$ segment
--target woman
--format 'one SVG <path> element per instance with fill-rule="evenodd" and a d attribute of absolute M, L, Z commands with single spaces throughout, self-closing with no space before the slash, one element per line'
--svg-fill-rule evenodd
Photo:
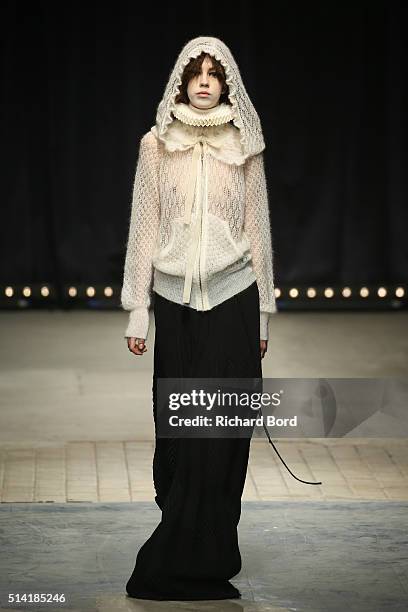
<path fill-rule="evenodd" d="M 250 438 L 166 438 L 157 436 L 157 379 L 162 378 L 239 378 L 262 377 L 261 361 L 267 349 L 269 314 L 276 312 L 273 277 L 273 261 L 268 200 L 263 157 L 264 143 L 260 121 L 243 84 L 238 67 L 228 47 L 218 38 L 200 36 L 188 42 L 178 57 L 157 110 L 156 123 L 141 140 L 133 192 L 132 209 L 122 291 L 122 307 L 130 312 L 126 335 L 129 350 L 136 355 L 144 355 L 149 327 L 149 308 L 153 302 L 155 321 L 153 411 L 156 429 L 153 475 L 157 503 L 162 511 L 162 521 L 138 552 L 134 570 L 126 585 L 127 593 L 133 597 L 158 600 L 200 600 L 240 598 L 240 591 L 228 581 L 242 569 L 237 533 L 250 446 Z"/>

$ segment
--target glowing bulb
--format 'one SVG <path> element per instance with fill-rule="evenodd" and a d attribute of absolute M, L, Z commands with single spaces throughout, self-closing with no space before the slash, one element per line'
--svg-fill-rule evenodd
<path fill-rule="evenodd" d="M 5 295 L 8 297 L 12 297 L 14 293 L 14 291 L 12 287 L 9 286 L 5 288 Z"/>
<path fill-rule="evenodd" d="M 77 291 L 76 287 L 71 286 L 68 290 L 68 295 L 71 297 L 75 297 L 77 295 Z"/>
<path fill-rule="evenodd" d="M 312 298 L 316 297 L 317 293 L 315 288 L 311 287 L 307 289 L 307 293 L 308 297 Z"/>
<path fill-rule="evenodd" d="M 333 289 L 331 287 L 327 287 L 324 291 L 324 293 L 325 297 L 329 298 L 333 297 L 334 293 Z"/>
<path fill-rule="evenodd" d="M 290 297 L 295 298 L 298 296 L 298 292 L 299 293 L 297 288 L 293 288 L 291 289 L 290 289 L 289 293 Z"/>
<path fill-rule="evenodd" d="M 360 296 L 366 298 L 364 297 L 368 297 L 369 293 L 369 291 L 367 287 L 362 287 L 360 290 Z"/>

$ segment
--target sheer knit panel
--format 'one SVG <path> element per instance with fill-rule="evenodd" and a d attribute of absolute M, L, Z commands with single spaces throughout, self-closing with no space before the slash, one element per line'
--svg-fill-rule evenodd
<path fill-rule="evenodd" d="M 261 339 L 268 340 L 268 326 L 269 314 L 277 312 L 274 289 L 273 268 L 273 256 L 269 205 L 263 152 L 249 158 L 245 164 L 246 190 L 246 197 L 244 229 L 250 241 L 253 267 L 257 279 L 260 301 L 261 321 Z"/>
<path fill-rule="evenodd" d="M 245 197 L 245 180 L 243 166 L 230 165 L 220 161 L 208 154 L 207 161 L 210 179 L 208 183 L 208 208 L 209 212 L 228 222 L 233 237 L 238 240 L 241 234 L 244 219 Z M 166 246 L 170 238 L 171 220 L 184 217 L 186 195 L 190 178 L 192 150 L 185 151 L 179 151 L 164 154 L 160 172 L 160 193 L 162 205 L 162 216 L 160 230 L 160 244 L 162 248 Z"/>
<path fill-rule="evenodd" d="M 130 311 L 129 323 L 124 337 L 137 337 L 146 339 L 149 327 L 149 308 L 151 304 L 153 273 L 152 257 L 159 229 L 160 215 L 159 182 L 160 144 L 152 133 L 148 132 L 141 138 L 134 182 L 129 231 L 124 269 L 123 284 L 121 292 L 121 303 L 124 310 Z"/>
<path fill-rule="evenodd" d="M 244 166 L 230 165 L 220 161 L 211 156 L 208 156 L 208 167 L 211 178 L 208 182 L 208 208 L 209 212 L 221 218 L 228 223 L 232 234 L 235 240 L 240 240 L 244 221 L 245 197 L 245 185 Z"/>
<path fill-rule="evenodd" d="M 192 153 L 190 149 L 186 151 L 176 151 L 169 153 L 164 151 L 160 167 L 160 180 L 159 184 L 161 207 L 161 216 L 159 242 L 160 248 L 166 247 L 169 242 L 171 235 L 171 221 L 175 219 L 182 219 L 185 213 L 185 205 L 191 170 L 191 159 Z"/>

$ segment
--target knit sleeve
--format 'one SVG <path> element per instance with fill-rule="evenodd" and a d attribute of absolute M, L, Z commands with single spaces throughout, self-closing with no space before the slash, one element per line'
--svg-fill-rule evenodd
<path fill-rule="evenodd" d="M 151 304 L 152 292 L 153 270 L 152 259 L 160 222 L 160 207 L 158 181 L 159 177 L 159 155 L 158 142 L 153 133 L 149 132 L 141 138 L 134 182 L 130 220 L 121 294 L 121 304 L 123 309 L 130 312 L 125 337 L 147 338 L 149 327 L 149 308 Z"/>
<path fill-rule="evenodd" d="M 245 166 L 246 197 L 244 230 L 250 241 L 253 267 L 257 280 L 260 299 L 260 339 L 268 340 L 268 324 L 270 314 L 277 312 L 274 287 L 273 262 L 273 257 L 270 216 L 268 201 L 268 196 L 263 151 L 247 159 Z"/>

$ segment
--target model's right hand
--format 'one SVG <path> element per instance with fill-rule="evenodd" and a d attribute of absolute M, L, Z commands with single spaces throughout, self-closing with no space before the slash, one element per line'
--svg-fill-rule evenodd
<path fill-rule="evenodd" d="M 142 355 L 148 350 L 145 344 L 145 339 L 141 338 L 128 337 L 127 340 L 129 350 L 136 355 Z"/>

